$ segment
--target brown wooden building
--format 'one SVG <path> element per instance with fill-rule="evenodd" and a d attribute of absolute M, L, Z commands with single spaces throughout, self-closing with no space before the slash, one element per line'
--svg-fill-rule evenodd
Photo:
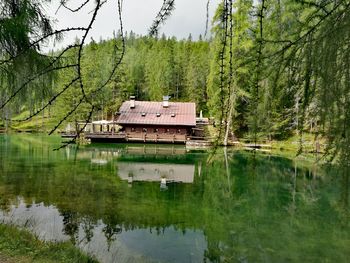
<path fill-rule="evenodd" d="M 155 142 L 164 142 L 185 143 L 192 133 L 192 128 L 196 127 L 196 108 L 195 103 L 181 102 L 169 102 L 168 97 L 165 96 L 162 102 L 146 101 L 136 101 L 134 97 L 131 97 L 129 101 L 125 101 L 121 106 L 116 118 L 116 123 L 124 128 L 121 129 L 125 134 L 126 141 Z"/>

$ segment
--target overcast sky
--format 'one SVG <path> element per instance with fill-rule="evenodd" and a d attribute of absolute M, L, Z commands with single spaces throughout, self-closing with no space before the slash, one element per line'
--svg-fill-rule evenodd
<path fill-rule="evenodd" d="M 206 8 L 207 0 L 175 0 L 175 4 L 176 8 L 171 17 L 167 20 L 166 24 L 161 26 L 160 33 L 164 33 L 168 36 L 174 36 L 180 39 L 187 38 L 190 32 L 195 40 L 200 34 L 204 35 L 206 20 Z M 162 5 L 163 0 L 123 0 L 122 12 L 124 31 L 132 31 L 138 34 L 146 35 L 153 21 Z M 105 39 L 109 38 L 113 35 L 113 30 L 118 31 L 119 27 L 117 8 L 117 0 L 108 0 L 102 7 L 88 39 L 94 38 L 97 42 L 100 38 Z M 55 29 L 80 26 L 87 26 L 91 17 L 93 8 L 94 0 L 82 10 L 78 13 L 72 13 L 64 8 L 60 8 L 56 14 L 60 0 L 55 0 L 47 7 L 47 11 L 50 17 L 57 20 Z M 80 36 L 77 32 L 70 34 L 66 34 L 63 43 L 59 44 L 56 48 L 73 42 L 75 36 Z M 209 13 L 211 19 L 220 0 L 210 0 Z M 76 8 L 86 0 L 72 0 L 67 3 L 72 8 Z"/>

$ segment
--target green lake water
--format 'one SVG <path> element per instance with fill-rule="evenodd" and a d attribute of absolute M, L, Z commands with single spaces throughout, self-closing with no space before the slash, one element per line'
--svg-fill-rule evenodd
<path fill-rule="evenodd" d="M 347 262 L 350 258 L 349 170 L 333 167 L 325 167 L 300 159 L 296 160 L 272 155 L 220 149 L 214 154 L 198 151 L 187 151 L 184 146 L 156 145 L 94 144 L 78 148 L 74 145 L 53 152 L 60 144 L 61 138 L 35 135 L 0 135 L 0 222 L 9 223 L 27 228 L 41 239 L 51 241 L 70 241 L 82 250 L 94 256 L 101 262 Z"/>

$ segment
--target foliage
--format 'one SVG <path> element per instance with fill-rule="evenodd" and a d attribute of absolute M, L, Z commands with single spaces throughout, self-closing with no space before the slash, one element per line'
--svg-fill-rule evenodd
<path fill-rule="evenodd" d="M 47 69 L 51 66 L 59 66 L 52 57 L 44 55 L 40 53 L 41 45 L 37 44 L 33 44 L 33 39 L 40 38 L 41 35 L 50 35 L 53 31 L 50 20 L 43 11 L 43 4 L 46 2 L 25 0 L 21 1 L 5 0 L 0 3 L 0 77 L 0 105 L 3 109 L 2 114 L 2 118 L 8 121 L 23 110 L 24 104 L 32 115 L 36 108 L 41 107 L 44 100 L 52 97 L 52 86 L 45 83 L 51 83 L 57 74 Z M 12 107 L 3 107 L 10 99 L 14 100 Z M 57 34 L 55 39 L 59 39 L 61 35 Z M 42 74 L 43 70 L 46 74 Z M 26 90 L 23 86 L 27 86 Z"/>
<path fill-rule="evenodd" d="M 213 118 L 218 130 L 218 139 L 226 144 L 230 134 L 256 142 L 277 139 L 286 139 L 296 134 L 300 135 L 300 142 L 305 131 L 327 139 L 328 152 L 332 158 L 349 152 L 350 101 L 349 74 L 349 13 L 350 4 L 348 0 L 325 1 L 282 0 L 278 1 L 224 0 L 218 7 L 213 20 L 212 37 L 204 40 L 200 36 L 198 41 L 193 41 L 191 36 L 185 41 L 158 35 L 158 28 L 169 16 L 174 9 L 174 1 L 164 1 L 151 29 L 151 36 L 139 36 L 132 32 L 124 36 L 120 4 L 118 0 L 120 30 L 111 40 L 91 41 L 88 45 L 86 38 L 103 2 L 96 0 L 95 13 L 88 27 L 65 29 L 53 32 L 49 21 L 42 10 L 43 1 L 28 0 L 18 2 L 2 1 L 0 45 L 1 66 L 0 97 L 2 113 L 1 119 L 7 124 L 13 116 L 28 111 L 29 115 L 26 120 L 46 110 L 57 123 L 51 131 L 57 130 L 65 121 L 75 121 L 96 118 L 112 118 L 121 103 L 131 95 L 136 95 L 138 100 L 160 100 L 163 95 L 169 95 L 176 101 L 193 101 L 197 103 L 197 114 L 201 111 Z M 40 45 L 47 40 L 48 34 L 60 39 L 61 34 L 70 30 L 83 31 L 85 36 L 65 49 L 48 54 L 40 54 Z M 88 1 L 75 10 L 68 7 L 68 0 L 61 5 L 72 12 L 78 12 Z"/>
<path fill-rule="evenodd" d="M 0 260 L 1 258 L 1 254 L 6 255 L 12 262 L 47 262 L 51 263 L 58 262 L 72 262 L 84 262 L 89 263 L 98 262 L 83 254 L 71 244 L 69 242 L 56 244 L 43 242 L 37 239 L 31 234 L 24 230 L 20 230 L 13 226 L 0 224 Z"/>
<path fill-rule="evenodd" d="M 145 36 L 136 36 L 132 31 L 125 36 L 126 50 L 123 61 L 118 70 L 102 93 L 97 94 L 92 102 L 102 109 L 95 113 L 93 118 L 111 118 L 123 101 L 128 99 L 130 95 L 135 95 L 138 100 L 161 100 L 163 95 L 170 95 L 173 100 L 184 101 L 193 101 L 197 103 L 197 111 L 206 110 L 206 77 L 209 70 L 208 63 L 209 43 L 205 41 L 194 42 L 190 39 L 178 41 L 174 38 L 163 37 L 159 39 Z M 113 55 L 114 42 L 118 40 L 91 42 L 86 48 L 82 58 L 83 72 L 82 72 L 87 94 L 93 91 L 94 87 L 98 86 L 108 73 L 112 62 L 107 59 Z M 53 108 L 52 113 L 58 121 L 69 110 L 73 107 L 74 103 L 71 105 L 66 102 L 79 95 L 79 87 L 73 85 L 72 89 L 64 93 Z M 84 120 L 84 116 L 90 109 L 82 107 L 67 120 Z M 66 70 L 55 84 L 59 87 L 71 79 L 72 71 Z"/>

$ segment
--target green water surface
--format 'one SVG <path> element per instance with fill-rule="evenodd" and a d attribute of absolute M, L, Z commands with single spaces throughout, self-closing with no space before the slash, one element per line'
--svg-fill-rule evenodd
<path fill-rule="evenodd" d="M 214 154 L 198 151 L 187 151 L 184 146 L 162 145 L 147 145 L 95 144 L 78 147 L 74 145 L 57 151 L 53 151 L 61 142 L 61 138 L 36 135 L 0 135 L 0 221 L 26 227 L 41 239 L 59 242 L 69 240 L 84 251 L 95 256 L 100 262 L 348 262 L 350 257 L 349 174 L 346 169 L 316 165 L 306 160 L 285 158 L 271 155 L 220 149 Z"/>

